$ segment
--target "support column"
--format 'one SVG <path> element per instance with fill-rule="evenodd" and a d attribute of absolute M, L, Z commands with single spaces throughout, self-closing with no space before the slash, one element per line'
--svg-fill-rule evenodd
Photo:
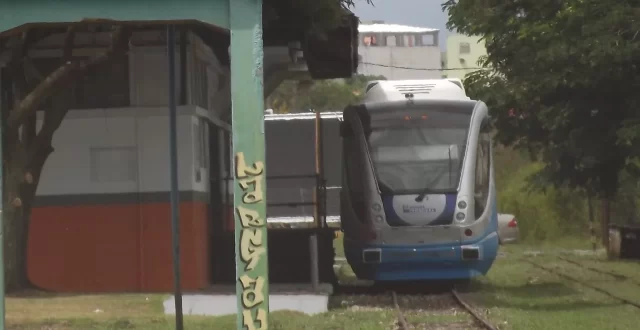
<path fill-rule="evenodd" d="M 168 73 L 169 112 L 170 154 L 170 172 L 171 190 L 170 194 L 172 239 L 173 264 L 174 284 L 175 318 L 176 330 L 183 330 L 183 315 L 182 302 L 180 248 L 179 203 L 178 168 L 177 143 L 177 115 L 176 92 L 176 76 L 175 72 L 176 38 L 175 27 L 170 24 L 167 28 Z"/>
<path fill-rule="evenodd" d="M 268 330 L 269 294 L 266 213 L 266 192 L 263 76 L 262 1 L 263 0 L 229 0 L 231 36 L 231 78 L 234 169 L 235 247 L 236 261 L 237 329 L 256 330 Z"/>

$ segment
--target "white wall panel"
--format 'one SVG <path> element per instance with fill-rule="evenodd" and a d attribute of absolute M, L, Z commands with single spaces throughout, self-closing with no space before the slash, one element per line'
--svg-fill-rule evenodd
<path fill-rule="evenodd" d="M 166 107 L 159 108 L 138 108 L 95 110 L 72 110 L 54 136 L 53 145 L 55 150 L 46 162 L 37 192 L 38 195 L 53 195 L 168 191 L 170 187 L 169 170 L 169 124 Z M 137 152 L 137 179 L 133 181 L 124 181 L 114 180 L 103 182 L 92 179 L 91 148 L 134 148 Z M 192 125 L 195 116 L 195 107 L 188 106 L 180 108 L 178 120 L 178 172 L 180 190 L 207 191 L 206 176 L 200 184 L 194 184 Z"/>

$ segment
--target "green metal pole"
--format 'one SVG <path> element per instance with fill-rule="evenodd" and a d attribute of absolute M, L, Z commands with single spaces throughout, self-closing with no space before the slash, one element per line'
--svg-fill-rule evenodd
<path fill-rule="evenodd" d="M 237 329 L 248 330 L 268 330 L 269 297 L 267 232 L 266 221 L 266 186 L 263 81 L 262 0 L 229 0 L 229 13 L 231 32 L 231 45 L 230 49 L 231 63 L 232 119 L 233 128 L 235 229 L 237 316 Z"/>

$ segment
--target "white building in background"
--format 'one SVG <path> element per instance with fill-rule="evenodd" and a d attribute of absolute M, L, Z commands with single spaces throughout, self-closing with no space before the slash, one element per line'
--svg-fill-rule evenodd
<path fill-rule="evenodd" d="M 439 48 L 438 29 L 391 24 L 386 24 L 380 20 L 369 23 L 362 22 L 359 26 L 359 60 L 358 73 L 366 75 L 381 75 L 391 80 L 420 79 L 442 78 L 442 70 L 441 52 Z M 420 68 L 434 70 L 415 70 Z"/>

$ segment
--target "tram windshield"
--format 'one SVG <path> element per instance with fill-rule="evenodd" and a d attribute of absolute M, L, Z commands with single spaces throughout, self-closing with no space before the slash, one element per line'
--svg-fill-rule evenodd
<path fill-rule="evenodd" d="M 379 185 L 382 193 L 392 195 L 415 194 L 431 194 L 456 193 L 459 184 L 470 122 L 473 107 L 445 107 L 439 106 L 435 108 L 424 108 L 378 110 L 369 112 L 370 124 L 367 141 Z"/>

